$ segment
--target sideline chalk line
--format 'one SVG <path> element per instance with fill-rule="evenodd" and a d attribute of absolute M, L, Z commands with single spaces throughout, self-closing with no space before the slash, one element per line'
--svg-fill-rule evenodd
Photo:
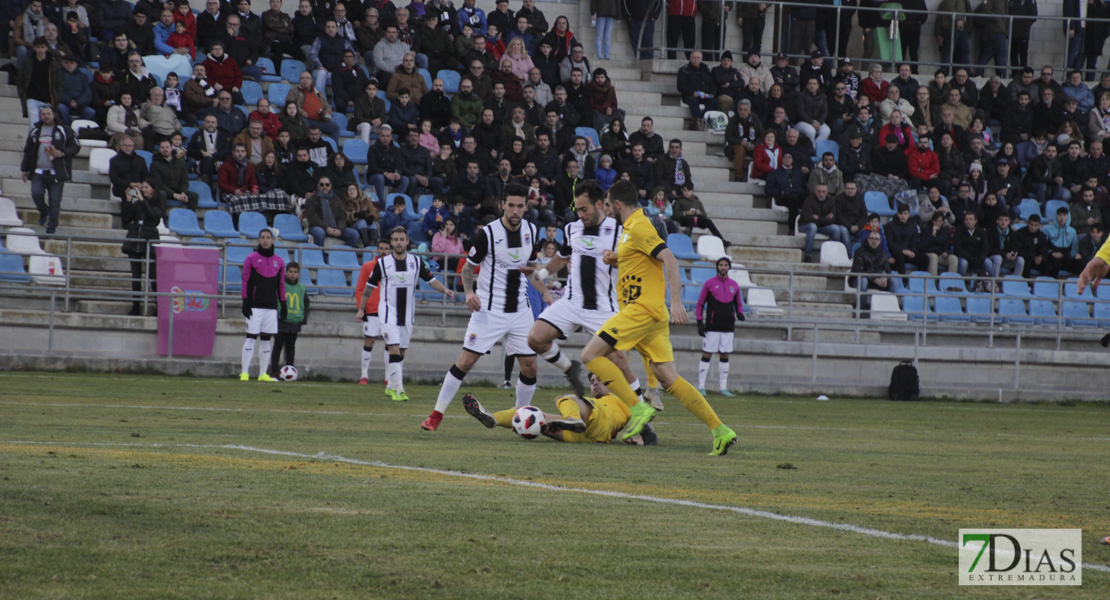
<path fill-rule="evenodd" d="M 351 458 L 322 451 L 316 454 L 311 454 L 234 444 L 210 445 L 186 444 L 149 444 L 144 447 L 177 447 L 233 450 L 313 460 L 324 460 L 364 466 L 442 475 L 481 481 L 488 481 L 558 492 L 569 492 L 679 506 L 731 512 L 752 517 L 787 522 L 796 524 L 851 532 L 872 537 L 903 541 L 919 541 L 950 548 L 960 548 L 956 542 L 919 534 L 904 534 L 844 523 L 838 523 L 805 517 L 786 515 L 749 508 L 604 490 L 570 487 L 496 476 L 442 469 L 392 464 L 376 461 Z M 63 442 L 10 441 L 6 443 L 26 445 L 89 445 L 84 443 L 67 444 Z M 1110 573 L 1110 566 L 1087 563 L 1082 563 L 1085 569 Z M 133 447 L 139 444 L 93 444 L 102 446 L 111 445 Z"/>

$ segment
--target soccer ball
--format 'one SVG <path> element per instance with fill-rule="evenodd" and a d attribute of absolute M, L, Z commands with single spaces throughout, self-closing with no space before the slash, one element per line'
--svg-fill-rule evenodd
<path fill-rule="evenodd" d="M 545 423 L 545 419 L 543 411 L 536 407 L 532 406 L 526 406 L 518 408 L 512 420 L 512 427 L 514 432 L 520 437 L 527 440 L 531 440 L 540 436 L 542 428 Z"/>
<path fill-rule="evenodd" d="M 279 372 L 279 379 L 282 381 L 287 381 L 289 382 L 296 381 L 298 377 L 298 371 L 293 365 L 284 365 Z"/>

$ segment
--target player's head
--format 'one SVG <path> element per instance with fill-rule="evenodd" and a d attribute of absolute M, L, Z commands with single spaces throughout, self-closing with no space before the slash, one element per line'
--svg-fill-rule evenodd
<path fill-rule="evenodd" d="M 402 226 L 397 226 L 392 229 L 389 242 L 393 253 L 398 256 L 403 256 L 408 249 L 409 237 L 406 228 Z"/>
<path fill-rule="evenodd" d="M 605 217 L 604 204 L 605 194 L 595 180 L 587 180 L 576 186 L 575 190 L 576 196 L 574 201 L 575 211 L 585 226 L 590 227 L 598 225 Z"/>
<path fill-rule="evenodd" d="M 718 259 L 716 263 L 717 272 L 719 276 L 723 277 L 727 277 L 728 272 L 731 268 L 731 261 L 729 257 L 725 256 Z"/>
<path fill-rule="evenodd" d="M 383 238 L 378 241 L 377 248 L 377 253 L 378 257 L 388 255 L 391 251 L 391 243 L 390 239 Z"/>
<path fill-rule="evenodd" d="M 621 180 L 614 183 L 610 188 L 608 192 L 608 197 L 623 221 L 630 217 L 632 213 L 640 207 L 638 193 L 635 185 L 628 181 Z"/>
<path fill-rule="evenodd" d="M 299 283 L 300 264 L 294 261 L 290 261 L 286 266 L 285 271 L 285 279 L 287 283 L 294 284 Z"/>
<path fill-rule="evenodd" d="M 609 389 L 605 385 L 595 374 L 591 373 L 589 379 L 591 387 L 591 392 L 594 398 L 599 398 L 610 393 Z"/>
<path fill-rule="evenodd" d="M 274 240 L 272 231 L 267 228 L 262 228 L 259 233 L 258 236 L 259 247 L 263 249 L 269 249 L 273 247 L 273 242 Z"/>
<path fill-rule="evenodd" d="M 508 226 L 513 229 L 520 226 L 526 206 L 527 188 L 518 184 L 505 185 L 501 206 L 503 214 L 503 218 Z"/>

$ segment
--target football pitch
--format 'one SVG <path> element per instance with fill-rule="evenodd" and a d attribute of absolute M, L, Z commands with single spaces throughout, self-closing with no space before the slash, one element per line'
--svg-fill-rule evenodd
<path fill-rule="evenodd" d="M 655 447 L 520 440 L 507 429 L 488 430 L 467 415 L 458 397 L 436 433 L 418 428 L 433 406 L 438 386 L 408 386 L 411 402 L 395 404 L 382 396 L 382 386 L 308 382 L 274 384 L 152 375 L 0 372 L 0 598 L 860 598 L 1105 598 L 1110 585 L 1110 547 L 1098 543 L 1110 533 L 1109 406 L 921 402 L 752 396 L 707 398 L 741 437 L 725 457 L 709 457 L 711 434 L 669 395 L 655 423 L 660 443 Z M 959 587 L 957 538 L 959 528 L 1082 528 L 1083 586 L 1079 587 Z M 512 406 L 512 391 L 463 385 L 493 411 Z M 533 403 L 552 413 L 557 389 L 542 388 Z"/>

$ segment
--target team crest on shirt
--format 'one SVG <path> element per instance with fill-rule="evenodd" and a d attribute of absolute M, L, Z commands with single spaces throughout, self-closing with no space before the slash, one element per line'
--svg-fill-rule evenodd
<path fill-rule="evenodd" d="M 470 333 L 469 336 L 469 340 L 470 344 L 475 342 L 477 338 L 477 334 L 475 333 Z"/>
<path fill-rule="evenodd" d="M 276 268 L 278 265 L 277 259 L 272 261 L 272 266 Z"/>

